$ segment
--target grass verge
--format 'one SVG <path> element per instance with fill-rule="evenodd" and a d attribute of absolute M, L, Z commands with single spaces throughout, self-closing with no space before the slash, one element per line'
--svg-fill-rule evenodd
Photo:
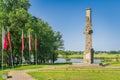
<path fill-rule="evenodd" d="M 48 70 L 33 72 L 29 72 L 29 74 L 37 80 L 120 80 L 120 75 L 119 77 L 120 73 L 120 69 L 103 69 L 97 68 L 99 69 L 95 68 L 97 69 L 76 69 L 70 70 L 72 69 L 68 70 L 70 69 L 65 70 L 67 69 L 63 70 L 49 70 L 48 72 Z"/>

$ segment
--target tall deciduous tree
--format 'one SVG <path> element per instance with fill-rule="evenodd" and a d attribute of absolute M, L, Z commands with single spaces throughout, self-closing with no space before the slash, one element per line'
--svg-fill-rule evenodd
<path fill-rule="evenodd" d="M 49 61 L 50 59 L 54 64 L 54 62 L 57 58 L 57 50 L 61 48 L 63 45 L 62 34 L 61 36 L 60 32 L 55 32 L 50 25 L 46 22 L 45 22 L 41 19 L 31 15 L 32 14 L 28 13 L 28 10 L 30 6 L 29 0 L 0 0 L 0 27 L 3 23 L 3 26 L 4 24 L 6 31 L 8 26 L 9 27 L 11 35 L 12 51 L 14 59 L 14 63 L 16 63 L 16 60 L 15 60 L 17 57 L 17 60 L 21 59 L 21 41 L 22 29 L 24 30 L 25 48 L 24 52 L 24 56 L 25 60 L 28 60 L 29 47 L 28 46 L 28 33 L 30 32 L 32 37 L 32 41 L 31 46 L 33 47 L 31 51 L 30 56 L 34 56 L 34 60 L 35 60 L 35 56 L 34 43 L 35 34 L 36 34 L 38 43 L 37 58 L 38 59 L 37 62 L 40 63 L 45 63 Z M 6 53 L 9 53 L 9 49 L 8 52 Z M 1 32 L 0 33 L 1 36 Z M 1 28 L 0 30 L 1 31 Z"/>

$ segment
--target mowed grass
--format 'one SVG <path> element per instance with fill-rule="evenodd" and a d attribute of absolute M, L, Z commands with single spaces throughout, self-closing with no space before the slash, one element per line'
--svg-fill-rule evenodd
<path fill-rule="evenodd" d="M 75 67 L 77 66 L 73 67 L 72 65 L 62 64 L 56 64 L 52 65 L 28 65 L 20 66 L 13 68 L 12 69 L 8 68 L 3 71 L 5 71 L 9 72 L 11 70 L 25 70 L 38 69 L 33 72 L 32 72 L 27 73 L 30 74 L 33 78 L 34 76 L 35 80 L 120 80 L 120 68 L 112 68 L 96 67 L 78 67 L 80 66 Z M 2 76 L 2 72 L 0 69 L 0 75 L 1 77 Z M 0 80 L 3 80 L 2 77 L 1 78 L 0 76 Z M 39 68 L 40 68 L 41 68 L 40 71 Z M 48 69 L 45 69 L 46 68 Z"/>
<path fill-rule="evenodd" d="M 111 66 L 120 66 L 120 62 L 112 62 L 108 65 Z"/>
<path fill-rule="evenodd" d="M 18 66 L 12 69 L 15 70 L 24 70 L 35 69 L 44 67 L 46 65 L 27 65 L 23 66 Z"/>
<path fill-rule="evenodd" d="M 0 80 L 4 80 L 2 78 L 2 71 L 0 71 Z"/>
<path fill-rule="evenodd" d="M 112 69 L 98 68 L 94 68 L 96 69 L 92 68 L 85 69 L 85 68 L 83 69 L 79 68 L 75 69 L 77 68 L 73 68 L 71 69 L 66 69 L 56 70 L 58 69 L 54 70 L 43 70 L 34 72 L 30 72 L 27 74 L 29 74 L 37 80 L 120 80 L 120 69 Z"/>
<path fill-rule="evenodd" d="M 17 70 L 25 70 L 34 69 L 41 68 L 47 65 L 26 65 L 20 66 L 22 65 L 18 66 L 14 66 L 13 68 L 9 67 L 4 67 L 4 71 Z"/>

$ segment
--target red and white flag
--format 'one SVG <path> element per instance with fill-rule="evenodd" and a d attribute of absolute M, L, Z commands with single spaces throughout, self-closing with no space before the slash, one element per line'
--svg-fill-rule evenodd
<path fill-rule="evenodd" d="M 8 28 L 8 41 L 10 48 L 10 50 L 12 50 L 11 39 L 10 32 Z"/>
<path fill-rule="evenodd" d="M 24 38 L 23 29 L 22 32 L 22 50 L 23 52 L 25 48 L 24 45 Z"/>
<path fill-rule="evenodd" d="M 3 26 L 2 29 L 2 48 L 3 50 L 7 50 L 7 41 L 5 31 Z"/>
<path fill-rule="evenodd" d="M 32 49 L 32 45 L 31 44 L 32 40 L 32 36 L 30 35 L 30 31 L 29 33 L 29 48 L 30 52 Z"/>

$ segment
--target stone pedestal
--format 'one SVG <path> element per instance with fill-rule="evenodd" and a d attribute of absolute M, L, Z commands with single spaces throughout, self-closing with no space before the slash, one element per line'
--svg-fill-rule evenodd
<path fill-rule="evenodd" d="M 83 60 L 85 64 L 90 64 L 94 63 L 94 52 L 92 48 L 91 51 L 87 52 L 89 53 L 85 52 L 84 51 Z"/>
<path fill-rule="evenodd" d="M 83 58 L 83 62 L 87 64 L 91 64 L 95 61 L 93 60 L 94 58 L 93 57 L 94 51 L 92 47 L 92 34 L 93 32 L 92 27 L 91 14 L 91 10 L 92 9 L 88 8 L 86 10 L 86 27 L 84 33 L 86 37 L 85 45 L 85 49 Z"/>

